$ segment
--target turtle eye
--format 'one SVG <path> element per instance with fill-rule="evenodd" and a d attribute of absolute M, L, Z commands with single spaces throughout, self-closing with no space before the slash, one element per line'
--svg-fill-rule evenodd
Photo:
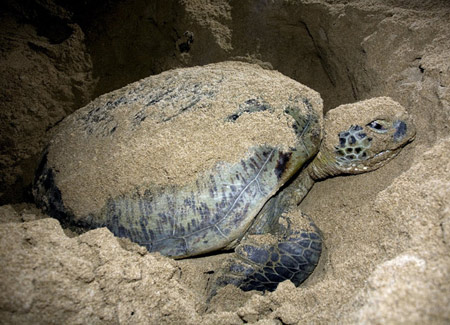
<path fill-rule="evenodd" d="M 366 125 L 371 128 L 373 130 L 378 133 L 384 133 L 388 131 L 386 127 L 385 128 L 386 122 L 384 121 L 379 120 L 375 120 L 371 122 Z"/>

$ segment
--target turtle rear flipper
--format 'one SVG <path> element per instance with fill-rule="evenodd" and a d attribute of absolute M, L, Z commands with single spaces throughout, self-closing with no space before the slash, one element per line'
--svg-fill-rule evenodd
<path fill-rule="evenodd" d="M 262 291 L 274 291 L 280 282 L 290 280 L 297 286 L 305 280 L 312 273 L 318 262 L 321 254 L 322 242 L 319 230 L 312 222 L 307 229 L 298 229 L 289 222 L 286 227 L 279 227 L 284 230 L 282 234 L 278 233 L 276 238 L 272 235 L 253 235 L 244 239 L 236 249 L 234 254 L 225 262 L 210 290 L 210 297 L 214 296 L 221 287 L 232 284 L 245 291 L 255 290 Z M 288 220 L 290 218 L 282 217 L 281 219 Z"/>

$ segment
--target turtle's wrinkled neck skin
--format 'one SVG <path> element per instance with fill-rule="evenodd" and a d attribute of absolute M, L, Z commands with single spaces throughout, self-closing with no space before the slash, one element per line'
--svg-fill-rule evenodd
<path fill-rule="evenodd" d="M 276 203 L 278 212 L 286 209 L 286 208 L 299 205 L 303 199 L 311 189 L 316 181 L 322 180 L 334 176 L 341 174 L 342 172 L 338 169 L 334 155 L 325 152 L 319 152 L 310 164 L 298 174 L 298 176 L 285 188 L 280 191 L 276 198 L 277 203 Z"/>
<path fill-rule="evenodd" d="M 332 176 L 336 176 L 342 172 L 337 168 L 336 161 L 335 157 L 326 152 L 319 152 L 311 163 L 307 167 L 304 172 L 304 174 L 307 174 L 311 179 L 311 187 L 314 183 L 314 181 L 322 180 L 326 178 Z M 306 179 L 306 175 L 304 176 Z"/>

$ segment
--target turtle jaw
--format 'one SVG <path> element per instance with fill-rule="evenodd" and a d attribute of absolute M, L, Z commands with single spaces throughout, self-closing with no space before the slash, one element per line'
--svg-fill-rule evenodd
<path fill-rule="evenodd" d="M 391 160 L 401 151 L 402 147 L 397 148 L 392 150 L 388 149 L 380 152 L 374 155 L 374 156 L 363 161 L 357 161 L 350 163 L 341 165 L 337 164 L 341 174 L 357 174 L 375 170 L 381 167 L 387 163 Z"/>
<path fill-rule="evenodd" d="M 311 177 L 315 180 L 320 180 L 332 176 L 355 174 L 363 173 L 375 170 L 383 166 L 395 157 L 400 152 L 403 147 L 404 146 L 393 149 L 388 149 L 380 152 L 364 160 L 357 160 L 345 162 L 340 161 L 338 157 L 332 153 L 325 151 L 324 152 L 320 151 L 314 160 L 308 167 L 308 171 Z"/>
<path fill-rule="evenodd" d="M 335 156 L 328 151 L 324 150 L 320 150 L 312 162 L 307 166 L 307 171 L 311 178 L 315 181 L 327 178 L 327 177 L 342 174 L 342 170 L 341 170 L 336 162 Z"/>

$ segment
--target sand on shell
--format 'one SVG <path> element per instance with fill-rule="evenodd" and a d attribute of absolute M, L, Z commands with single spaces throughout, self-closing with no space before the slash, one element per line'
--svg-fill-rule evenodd
<path fill-rule="evenodd" d="M 55 184 L 60 190 L 65 207 L 78 218 L 99 213 L 109 199 L 129 194 L 136 190 L 143 193 L 150 188 L 169 186 L 180 186 L 201 180 L 201 175 L 217 166 L 218 162 L 235 163 L 251 155 L 251 148 L 268 146 L 288 152 L 290 148 L 300 147 L 292 126 L 294 119 L 284 111 L 288 105 L 294 105 L 300 115 L 312 114 L 322 117 L 322 99 L 317 92 L 275 71 L 264 70 L 258 65 L 229 61 L 203 66 L 169 71 L 143 79 L 113 92 L 103 95 L 77 111 L 60 123 L 47 149 L 46 165 L 54 171 Z M 245 112 L 247 102 L 266 109 L 251 113 Z M 237 113 L 241 114 L 238 119 L 230 121 L 230 117 Z M 307 100 L 309 107 L 302 101 Z"/>
<path fill-rule="evenodd" d="M 95 24 L 107 33 L 88 32 L 90 55 L 86 51 L 83 31 L 79 27 L 68 40 L 50 43 L 30 22 L 9 24 L 9 19 L 2 20 L 2 62 L 6 94 L 0 106 L 2 115 L 2 198 L 4 203 L 23 201 L 23 187 L 30 182 L 37 158 L 30 159 L 40 151 L 49 135 L 42 135 L 48 127 L 95 96 L 86 96 L 96 84 L 95 93 L 101 94 L 157 72 L 180 66 L 202 64 L 236 58 L 272 67 L 320 92 L 327 108 L 376 96 L 390 96 L 406 107 L 416 120 L 417 139 L 385 167 L 367 174 L 333 178 L 317 183 L 300 206 L 323 230 L 326 248 L 319 266 L 310 279 L 297 288 L 288 282 L 282 283 L 275 292 L 263 295 L 226 286 L 208 306 L 204 302 L 206 284 L 224 256 L 214 256 L 178 261 L 147 253 L 135 245 L 116 239 L 104 228 L 79 236 L 61 228 L 56 221 L 41 215 L 34 206 L 26 203 L 2 206 L 0 232 L 0 322 L 8 324 L 88 323 L 229 324 L 255 323 L 264 324 L 332 323 L 359 324 L 413 323 L 449 324 L 450 234 L 449 178 L 450 56 L 450 11 L 447 1 L 373 1 L 320 1 L 274 1 L 255 8 L 253 1 L 235 3 L 194 1 L 167 9 L 167 1 L 160 1 L 162 11 L 145 8 L 144 2 L 122 2 L 105 15 L 93 11 Z M 181 53 L 170 41 L 184 42 L 181 36 L 185 30 L 192 30 L 195 36 L 190 51 Z M 50 1 L 46 8 L 54 15 L 58 7 Z M 149 12 L 157 12 L 159 16 L 139 20 Z M 83 99 L 73 104 L 74 98 Z"/>

